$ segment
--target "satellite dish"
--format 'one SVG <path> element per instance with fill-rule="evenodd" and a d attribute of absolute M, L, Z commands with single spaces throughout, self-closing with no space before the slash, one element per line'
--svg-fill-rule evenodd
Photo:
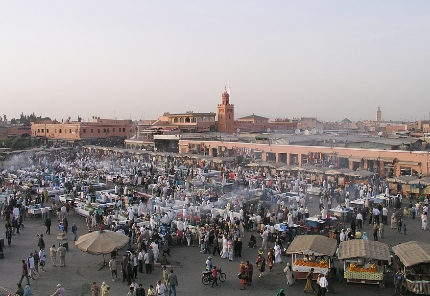
<path fill-rule="evenodd" d="M 311 131 L 311 132 L 314 136 L 317 132 L 317 131 L 314 127 Z"/>
<path fill-rule="evenodd" d="M 300 134 L 300 130 L 298 129 L 296 129 L 295 132 L 296 135 L 299 135 Z"/>
<path fill-rule="evenodd" d="M 310 131 L 309 130 L 305 130 L 304 133 L 304 134 L 308 136 L 309 134 L 310 136 Z"/>
<path fill-rule="evenodd" d="M 270 128 L 267 128 L 267 129 L 268 134 L 271 130 Z"/>
<path fill-rule="evenodd" d="M 318 132 L 319 134 L 323 134 L 323 129 L 319 129 Z"/>
<path fill-rule="evenodd" d="M 378 136 L 381 136 L 383 133 L 384 132 L 378 132 Z"/>
<path fill-rule="evenodd" d="M 240 128 L 237 128 L 237 133 L 241 132 L 240 131 Z"/>

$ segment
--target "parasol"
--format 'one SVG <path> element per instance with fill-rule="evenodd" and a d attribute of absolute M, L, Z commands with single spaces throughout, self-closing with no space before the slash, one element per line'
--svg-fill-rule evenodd
<path fill-rule="evenodd" d="M 104 262 L 102 267 L 106 265 L 106 261 L 104 259 L 104 254 L 109 254 L 115 250 L 123 248 L 129 241 L 129 237 L 121 233 L 117 232 L 109 231 L 105 230 L 101 230 L 96 232 L 91 232 L 87 234 L 80 236 L 78 240 L 75 242 L 75 246 L 82 251 L 94 255 L 98 255 L 102 254 Z"/>

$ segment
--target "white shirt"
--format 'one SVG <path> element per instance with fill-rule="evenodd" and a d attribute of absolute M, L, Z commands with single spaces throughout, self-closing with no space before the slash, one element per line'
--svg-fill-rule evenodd
<path fill-rule="evenodd" d="M 319 280 L 318 284 L 319 284 L 321 288 L 327 288 L 328 284 L 328 282 L 326 278 L 325 277 L 321 277 Z"/>

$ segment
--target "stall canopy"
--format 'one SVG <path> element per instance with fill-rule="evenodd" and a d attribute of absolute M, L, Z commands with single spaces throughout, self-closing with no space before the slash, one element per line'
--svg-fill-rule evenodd
<path fill-rule="evenodd" d="M 383 260 L 390 261 L 390 253 L 389 248 L 386 244 L 377 241 L 363 240 L 348 240 L 340 243 L 338 251 L 338 259 L 342 260 L 352 258 L 365 258 L 372 259 Z"/>
<path fill-rule="evenodd" d="M 399 258 L 403 264 L 407 267 L 422 263 L 430 263 L 430 245 L 428 244 L 415 241 L 405 242 L 407 243 L 398 244 L 392 248 L 394 252 Z"/>
<path fill-rule="evenodd" d="M 388 182 L 393 183 L 410 184 L 409 182 L 414 181 L 418 178 L 417 177 L 411 176 L 398 176 L 400 177 L 388 178 L 387 180 Z"/>
<path fill-rule="evenodd" d="M 297 236 L 291 244 L 287 250 L 287 254 L 305 254 L 309 255 L 313 254 L 317 256 L 327 255 L 328 256 L 333 256 L 336 250 L 337 245 L 337 241 L 333 239 L 318 235 L 309 235 L 307 236 Z"/>
<path fill-rule="evenodd" d="M 409 184 L 413 185 L 414 184 L 419 184 L 423 185 L 428 186 L 430 185 L 430 177 L 424 177 L 426 178 L 418 179 L 414 180 L 409 182 Z"/>

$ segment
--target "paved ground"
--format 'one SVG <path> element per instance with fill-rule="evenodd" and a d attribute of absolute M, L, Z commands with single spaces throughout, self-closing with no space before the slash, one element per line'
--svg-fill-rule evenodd
<path fill-rule="evenodd" d="M 201 282 L 201 275 L 207 255 L 200 253 L 198 248 L 188 247 L 173 247 L 170 260 L 183 263 L 182 268 L 174 268 L 174 272 L 178 274 L 179 285 L 177 290 L 179 295 L 203 295 L 207 293 L 211 295 L 231 295 L 236 292 L 245 295 L 275 295 L 280 287 L 284 288 L 289 295 L 303 295 L 304 281 L 296 282 L 294 286 L 287 287 L 285 277 L 280 274 L 290 257 L 283 257 L 284 263 L 275 267 L 273 272 L 260 279 L 255 276 L 254 284 L 245 291 L 241 291 L 237 277 L 239 259 L 230 262 L 217 256 L 213 259 L 215 265 L 220 266 L 227 275 L 227 280 L 216 287 L 204 286 Z M 31 281 L 31 287 L 34 295 L 51 295 L 55 289 L 56 284 L 60 283 L 67 289 L 67 295 L 76 296 L 91 295 L 90 290 L 91 283 L 95 281 L 100 285 L 102 281 L 106 281 L 111 287 L 111 295 L 126 295 L 128 288 L 123 281 L 111 282 L 108 267 L 98 271 L 100 264 L 103 260 L 102 256 L 93 256 L 82 252 L 73 246 L 72 233 L 66 236 L 69 243 L 69 250 L 66 257 L 67 267 L 52 267 L 49 257 L 45 272 Z M 36 234 L 45 232 L 40 216 L 34 220 L 28 217 L 24 222 L 26 226 L 22 233 L 13 237 L 11 247 L 5 246 L 5 259 L 0 260 L 0 285 L 15 291 L 17 282 L 20 278 L 21 266 L 21 260 L 26 259 L 31 251 L 38 250 L 37 244 L 38 240 Z M 429 232 L 420 230 L 420 220 L 406 219 L 408 230 L 408 235 L 399 235 L 393 230 L 386 228 L 386 238 L 380 240 L 392 245 L 412 240 L 429 242 Z M 336 283 L 337 294 L 360 295 L 367 293 L 386 295 L 392 295 L 393 291 L 392 278 L 388 275 L 385 289 L 370 285 L 356 284 Z M 156 281 L 161 278 L 161 268 L 156 268 L 152 275 L 139 274 L 137 282 L 142 283 L 146 290 L 150 284 L 155 285 Z M 86 233 L 83 218 L 70 214 L 69 223 L 75 222 L 78 227 L 78 234 Z M 257 250 L 244 247 L 242 260 L 248 260 L 255 262 Z M 45 239 L 46 247 L 54 244 L 58 245 L 56 238 L 56 231 L 54 230 L 52 235 L 46 235 Z M 311 205 L 311 214 L 315 214 L 317 209 L 317 199 Z M 364 230 L 371 235 L 370 226 L 366 225 Z M 244 241 L 246 246 L 250 233 L 246 233 Z M 5 291 L 0 290 L 0 296 L 7 295 Z M 53 218 L 53 230 L 57 224 Z"/>

